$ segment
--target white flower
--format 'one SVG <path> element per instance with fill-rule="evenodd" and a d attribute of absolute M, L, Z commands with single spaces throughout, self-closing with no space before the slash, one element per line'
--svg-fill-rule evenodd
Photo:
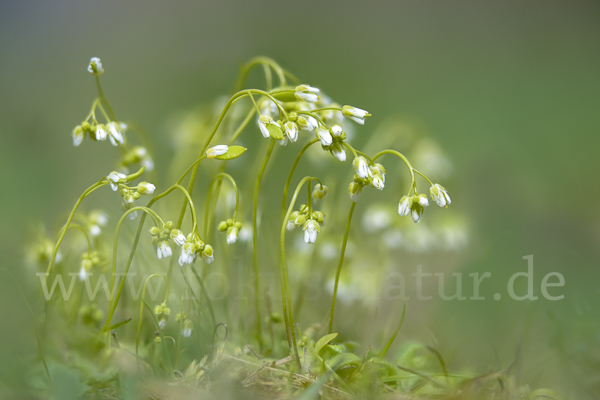
<path fill-rule="evenodd" d="M 358 199 L 362 191 L 362 186 L 359 184 L 355 182 L 351 182 L 349 186 L 348 190 L 350 197 L 353 202 L 357 202 Z"/>
<path fill-rule="evenodd" d="M 73 143 L 74 146 L 78 146 L 81 144 L 85 137 L 85 133 L 82 128 L 81 126 L 77 126 L 73 131 L 72 133 Z"/>
<path fill-rule="evenodd" d="M 342 112 L 344 116 L 345 116 L 362 125 L 364 125 L 365 121 L 365 118 L 371 116 L 366 110 L 364 110 L 350 106 L 345 105 L 347 106 L 343 106 Z"/>
<path fill-rule="evenodd" d="M 412 198 L 408 196 L 403 196 L 399 203 L 398 212 L 399 216 L 405 216 L 409 215 L 411 208 L 412 202 Z"/>
<path fill-rule="evenodd" d="M 331 151 L 332 155 L 338 159 L 340 161 L 344 162 L 346 159 L 346 153 L 342 146 L 338 143 L 335 144 L 337 145 L 332 146 Z"/>
<path fill-rule="evenodd" d="M 101 61 L 98 57 L 92 57 L 89 64 L 87 69 L 88 71 L 89 72 L 95 76 L 98 76 L 103 74 L 104 70 Z"/>
<path fill-rule="evenodd" d="M 216 158 L 216 157 L 224 154 L 228 152 L 229 147 L 226 145 L 218 145 L 211 148 L 206 151 L 207 158 L 212 159 Z"/>
<path fill-rule="evenodd" d="M 188 242 L 183 245 L 181 249 L 181 253 L 178 261 L 180 266 L 182 266 L 185 264 L 192 264 L 194 261 L 196 257 L 193 244 Z"/>
<path fill-rule="evenodd" d="M 319 100 L 320 89 L 312 87 L 308 85 L 303 84 L 303 85 L 296 86 L 294 96 L 300 100 L 314 103 Z"/>
<path fill-rule="evenodd" d="M 323 127 L 319 127 L 317 132 L 317 136 L 323 146 L 329 146 L 333 143 L 333 139 L 328 129 L 327 129 Z"/>
<path fill-rule="evenodd" d="M 296 124 L 293 122 L 289 121 L 284 124 L 284 131 L 287 138 L 293 143 L 297 142 L 298 136 L 298 128 Z"/>
<path fill-rule="evenodd" d="M 164 331 L 167 325 L 168 320 L 163 318 L 162 318 L 158 321 L 159 329 L 162 331 Z"/>
<path fill-rule="evenodd" d="M 429 204 L 428 200 L 426 196 L 427 195 L 421 194 L 418 197 L 418 203 L 423 207 L 427 207 Z"/>
<path fill-rule="evenodd" d="M 372 186 L 379 190 L 383 190 L 384 188 L 384 182 L 381 176 L 379 175 L 375 175 L 372 180 L 371 183 Z"/>
<path fill-rule="evenodd" d="M 358 176 L 362 179 L 367 179 L 373 176 L 367 162 L 365 158 L 361 156 L 358 157 L 356 157 L 353 161 L 353 166 Z"/>
<path fill-rule="evenodd" d="M 175 243 L 180 246 L 183 246 L 186 242 L 186 238 L 181 231 L 177 229 L 173 229 L 170 233 L 171 240 Z"/>
<path fill-rule="evenodd" d="M 307 131 L 312 131 L 318 127 L 318 123 L 316 119 L 314 117 L 307 115 L 303 115 L 298 118 L 298 123 L 300 130 Z"/>
<path fill-rule="evenodd" d="M 231 227 L 230 226 L 229 231 L 227 234 L 227 244 L 233 244 L 237 242 L 238 236 L 238 229 L 235 227 Z"/>
<path fill-rule="evenodd" d="M 101 233 L 101 228 L 97 225 L 91 225 L 89 229 L 90 233 L 90 234 L 92 237 L 96 237 L 100 235 Z"/>
<path fill-rule="evenodd" d="M 451 204 L 451 200 L 445 188 L 437 183 L 430 187 L 430 193 L 432 197 L 435 201 L 440 207 L 446 207 Z"/>
<path fill-rule="evenodd" d="M 419 222 L 423 213 L 424 209 L 421 207 L 415 207 L 411 210 L 411 214 L 414 222 L 417 223 Z"/>
<path fill-rule="evenodd" d="M 95 135 L 96 140 L 102 141 L 106 140 L 107 136 L 107 133 L 104 126 L 104 125 L 100 125 L 102 124 L 96 126 Z"/>
<path fill-rule="evenodd" d="M 113 171 L 107 177 L 113 191 L 117 191 L 118 189 L 118 183 L 122 183 L 126 181 L 127 176 L 121 173 L 120 173 Z"/>
<path fill-rule="evenodd" d="M 182 336 L 186 338 L 188 338 L 190 337 L 192 333 L 193 325 L 192 321 L 190 319 L 186 319 L 184 326 L 181 332 Z"/>
<path fill-rule="evenodd" d="M 158 259 L 166 258 L 171 256 L 172 254 L 172 250 L 169 244 L 166 240 L 162 240 L 157 247 L 157 255 Z"/>
<path fill-rule="evenodd" d="M 113 146 L 118 146 L 119 144 L 123 144 L 124 140 L 120 127 L 115 122 L 111 122 L 107 125 L 109 136 L 109 138 Z"/>
<path fill-rule="evenodd" d="M 305 222 L 303 227 L 304 233 L 304 240 L 307 244 L 311 244 L 315 243 L 317 236 L 317 235 L 320 230 L 320 228 L 318 222 L 314 220 L 310 219 Z"/>
<path fill-rule="evenodd" d="M 330 129 L 331 134 L 335 137 L 339 137 L 342 135 L 343 131 L 342 127 L 338 124 L 334 124 Z"/>
<path fill-rule="evenodd" d="M 153 194 L 156 188 L 156 186 L 150 183 L 146 182 L 142 182 L 137 185 L 137 190 L 140 194 L 144 195 L 147 194 Z"/>
<path fill-rule="evenodd" d="M 293 220 L 288 220 L 286 227 L 288 231 L 292 231 L 296 226 L 295 221 Z"/>
<path fill-rule="evenodd" d="M 261 115 L 258 120 L 258 125 L 261 132 L 261 133 L 265 139 L 270 137 L 270 133 L 268 129 L 269 124 L 270 125 L 274 125 L 280 128 L 281 128 L 279 124 L 274 121 L 270 116 L 266 115 Z"/>
<path fill-rule="evenodd" d="M 203 260 L 206 264 L 209 264 L 213 262 L 214 260 L 214 256 L 212 246 L 211 246 L 207 244 L 204 248 L 201 255 Z"/>
<path fill-rule="evenodd" d="M 81 266 L 79 273 L 79 278 L 81 281 L 85 281 L 90 275 L 90 273 L 88 272 L 84 266 Z"/>
<path fill-rule="evenodd" d="M 134 211 L 129 214 L 128 215 L 128 219 L 133 220 L 137 217 L 137 211 Z"/>

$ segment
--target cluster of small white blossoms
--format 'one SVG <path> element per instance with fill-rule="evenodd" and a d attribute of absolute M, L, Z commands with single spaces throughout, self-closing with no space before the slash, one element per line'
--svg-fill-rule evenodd
<path fill-rule="evenodd" d="M 81 259 L 82 257 L 79 274 L 79 280 L 84 281 L 89 276 L 90 272 L 93 268 L 97 266 L 101 263 L 101 259 L 98 251 L 94 251 L 90 252 L 86 252 L 82 254 Z"/>
<path fill-rule="evenodd" d="M 265 98 L 261 102 L 259 108 L 260 114 L 256 122 L 264 138 L 276 138 L 282 146 L 289 142 L 296 143 L 300 131 L 313 132 L 320 141 L 323 149 L 329 152 L 340 161 L 346 161 L 346 153 L 344 147 L 344 142 L 346 135 L 343 128 L 340 124 L 344 116 L 360 124 L 364 124 L 366 117 L 371 116 L 367 111 L 350 106 L 341 107 L 326 97 L 320 95 L 320 89 L 304 84 L 297 86 L 294 90 L 294 96 L 297 101 L 282 101 Z M 275 115 L 280 116 L 280 109 L 286 110 L 282 120 L 275 120 Z M 318 110 L 325 107 L 327 110 Z"/>
<path fill-rule="evenodd" d="M 72 133 L 73 142 L 74 146 L 79 146 L 88 134 L 92 140 L 99 141 L 104 141 L 108 138 L 115 147 L 124 143 L 124 133 L 127 128 L 125 123 L 110 120 L 104 111 L 99 101 L 96 101 L 95 105 L 86 119 L 79 125 L 75 127 Z M 93 57 L 88 65 L 88 71 L 95 76 L 99 76 L 103 74 L 104 70 L 101 62 L 99 58 Z M 99 123 L 96 117 L 95 111 L 97 107 L 100 107 L 107 120 L 106 124 Z"/>
<path fill-rule="evenodd" d="M 156 305 L 154 309 L 154 313 L 158 322 L 159 328 L 160 330 L 164 330 L 166 328 L 171 311 L 171 309 L 167 307 L 166 302 L 161 303 L 163 304 L 157 305 Z"/>
<path fill-rule="evenodd" d="M 181 323 L 182 327 L 181 334 L 183 337 L 188 338 L 191 336 L 193 328 L 193 323 L 186 313 L 182 311 L 176 315 L 176 322 Z"/>
<path fill-rule="evenodd" d="M 114 171 L 107 176 L 107 179 L 113 191 L 119 190 L 120 194 L 123 199 L 122 207 L 124 212 L 135 207 L 134 201 L 140 199 L 143 194 L 144 195 L 153 194 L 157 187 L 151 183 L 145 182 L 141 182 L 135 187 L 129 187 L 125 185 L 139 174 L 127 175 Z M 133 211 L 127 216 L 131 219 L 134 219 L 137 215 L 137 211 Z"/>
<path fill-rule="evenodd" d="M 222 232 L 226 232 L 227 238 L 227 244 L 233 244 L 237 242 L 239 236 L 239 232 L 242 227 L 242 222 L 237 222 L 232 219 L 227 219 L 227 220 L 220 222 L 218 226 L 218 230 Z"/>
<path fill-rule="evenodd" d="M 350 183 L 348 190 L 351 200 L 357 202 L 364 186 L 369 185 L 379 190 L 383 190 L 385 185 L 385 176 L 386 172 L 384 167 L 378 163 L 371 163 L 371 165 L 367 162 L 366 158 L 362 156 L 358 156 L 353 161 L 353 167 L 355 171 L 353 182 Z"/>
<path fill-rule="evenodd" d="M 89 232 L 92 237 L 96 237 L 100 236 L 102 232 L 102 228 L 106 225 L 108 221 L 108 217 L 106 213 L 100 210 L 94 210 L 88 214 L 86 220 L 87 228 Z"/>
<path fill-rule="evenodd" d="M 192 264 L 199 255 L 205 263 L 210 264 L 214 259 L 212 246 L 204 243 L 196 233 L 190 233 L 187 237 L 178 229 L 174 229 L 172 221 L 168 221 L 163 225 L 162 229 L 155 226 L 150 229 L 150 233 L 152 237 L 152 244 L 154 245 L 158 259 L 171 257 L 173 253 L 171 248 L 170 241 L 181 247 L 180 257 L 178 261 L 180 266 L 187 264 Z"/>
<path fill-rule="evenodd" d="M 325 224 L 325 216 L 321 211 L 309 210 L 309 206 L 302 204 L 299 210 L 291 213 L 288 219 L 286 227 L 288 231 L 291 231 L 300 226 L 304 232 L 304 241 L 308 244 L 314 244 L 321 227 Z M 325 197 L 328 191 L 328 187 L 317 183 L 312 195 L 315 202 Z"/>
<path fill-rule="evenodd" d="M 404 216 L 411 215 L 415 223 L 419 222 L 425 209 L 429 204 L 426 194 L 418 194 L 416 193 L 412 196 L 403 196 L 399 202 L 398 211 L 399 215 Z M 450 203 L 451 205 L 451 200 L 445 188 L 438 184 L 433 184 L 430 188 L 430 193 L 432 198 L 440 207 L 447 208 Z"/>

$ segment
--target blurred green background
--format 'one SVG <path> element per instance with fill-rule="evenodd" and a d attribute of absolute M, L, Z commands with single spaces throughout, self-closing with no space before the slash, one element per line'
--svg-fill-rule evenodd
<path fill-rule="evenodd" d="M 452 206 L 468 216 L 472 228 L 470 244 L 459 270 L 465 273 L 490 271 L 494 277 L 486 288 L 487 301 L 429 301 L 427 318 L 412 317 L 406 336 L 426 338 L 432 334 L 457 354 L 455 362 L 480 371 L 507 366 L 514 359 L 519 343 L 524 342 L 523 378 L 533 385 L 555 387 L 568 397 L 598 398 L 600 362 L 600 264 L 599 158 L 600 132 L 600 4 L 596 1 L 297 1 L 50 1 L 3 1 L 0 5 L 0 173 L 3 228 L 0 233 L 3 267 L 12 270 L 27 285 L 37 282 L 23 266 L 23 248 L 34 222 L 41 220 L 51 228 L 88 183 L 112 168 L 113 157 L 93 146 L 72 147 L 70 131 L 87 113 L 96 89 L 85 69 L 90 56 L 101 56 L 106 72 L 102 78 L 105 92 L 120 115 L 139 122 L 148 130 L 158 147 L 170 147 L 166 122 L 175 112 L 192 109 L 230 91 L 241 63 L 255 55 L 268 55 L 311 85 L 321 88 L 334 99 L 369 110 L 374 116 L 357 133 L 355 143 L 365 143 L 369 133 L 388 116 L 397 115 L 414 121 L 442 146 L 453 163 Z M 2 278 L 0 297 L 4 306 L 0 369 L 13 381 L 17 363 L 29 363 L 20 357 L 34 346 L 28 317 L 10 280 Z M 511 274 L 525 270 L 524 255 L 534 254 L 536 291 L 544 274 L 556 271 L 564 274 L 566 286 L 555 290 L 566 297 L 560 301 L 519 302 L 508 299 L 493 301 L 491 294 L 503 291 Z M 167 150 L 156 161 L 158 167 L 170 160 Z"/>

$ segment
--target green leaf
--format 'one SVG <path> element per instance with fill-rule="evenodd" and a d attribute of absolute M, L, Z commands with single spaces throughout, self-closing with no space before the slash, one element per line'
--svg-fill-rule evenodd
<path fill-rule="evenodd" d="M 275 124 L 269 123 L 270 124 L 266 124 L 266 127 L 269 132 L 270 137 L 277 140 L 280 140 L 284 139 L 284 135 L 282 130 L 279 126 Z"/>
<path fill-rule="evenodd" d="M 334 333 L 326 335 L 319 339 L 315 345 L 315 347 L 314 351 L 318 354 L 321 349 L 327 344 L 335 338 L 337 337 L 338 333 Z"/>
<path fill-rule="evenodd" d="M 233 146 L 229 146 L 228 151 L 225 153 L 221 155 L 215 157 L 216 159 L 223 160 L 229 160 L 234 159 L 242 155 L 247 149 L 242 146 L 235 145 Z"/>

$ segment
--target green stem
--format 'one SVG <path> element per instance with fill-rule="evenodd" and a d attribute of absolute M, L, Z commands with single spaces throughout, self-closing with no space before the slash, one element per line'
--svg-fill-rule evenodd
<path fill-rule="evenodd" d="M 102 90 L 100 83 L 99 76 L 96 76 L 96 83 L 99 96 L 100 100 L 106 105 L 106 108 L 110 117 L 110 120 L 115 121 L 117 120 L 114 112 L 110 104 L 105 97 Z"/>
<path fill-rule="evenodd" d="M 211 224 L 212 218 L 213 213 L 210 213 L 210 207 L 211 201 L 212 189 L 216 181 L 218 181 L 219 185 L 223 177 L 229 180 L 232 185 L 235 192 L 236 200 L 235 207 L 233 215 L 233 220 L 235 223 L 237 214 L 239 202 L 239 197 L 238 188 L 236 183 L 234 179 L 228 173 L 221 172 L 215 176 L 209 185 L 209 188 L 205 204 L 204 223 L 204 234 L 206 239 L 208 240 L 208 231 Z M 219 191 L 215 196 L 215 204 L 218 198 Z"/>
<path fill-rule="evenodd" d="M 217 325 L 216 324 L 216 320 L 214 311 L 212 303 L 204 285 L 202 279 L 194 267 L 191 268 L 201 288 L 203 296 L 204 296 L 207 302 L 209 309 L 213 326 Z"/>
<path fill-rule="evenodd" d="M 55 262 L 56 255 L 76 212 L 79 206 L 85 197 L 90 194 L 98 188 L 103 186 L 109 183 L 103 178 L 102 180 L 94 184 L 84 191 L 82 195 L 78 199 L 75 204 L 64 226 L 61 230 L 59 237 L 54 247 L 49 264 L 46 272 L 47 276 L 51 273 Z"/>
<path fill-rule="evenodd" d="M 147 285 L 151 278 L 156 277 L 160 277 L 164 279 L 164 276 L 163 276 L 159 274 L 151 274 L 146 280 L 144 284 L 141 296 L 142 301 L 140 303 L 140 308 L 138 324 L 136 338 L 136 355 L 138 355 L 139 342 L 141 333 L 141 329 L 143 316 L 144 302 L 146 290 Z"/>
<path fill-rule="evenodd" d="M 285 72 L 278 63 L 271 59 L 266 57 L 256 57 L 249 60 L 247 64 L 242 66 L 242 69 L 237 82 L 235 86 L 235 91 L 238 91 L 242 89 L 245 80 L 250 70 L 254 67 L 260 65 L 266 65 L 274 70 L 278 77 L 281 86 L 285 86 L 286 84 Z"/>
<path fill-rule="evenodd" d="M 352 202 L 349 213 L 345 230 L 342 245 L 340 257 L 336 274 L 333 295 L 331 310 L 330 315 L 329 328 L 328 333 L 331 334 L 333 325 L 334 315 L 335 308 L 340 276 L 344 259 L 348 236 L 349 234 L 350 226 L 353 214 L 357 202 Z"/>
<path fill-rule="evenodd" d="M 291 340 L 290 350 L 297 361 L 299 370 L 301 368 L 297 347 L 295 329 L 293 317 L 288 275 L 285 254 L 285 245 L 286 223 L 294 207 L 297 198 L 302 187 L 307 181 L 310 186 L 310 182 L 315 178 L 308 176 L 300 181 L 295 191 L 285 216 L 282 222 L 280 237 L 280 253 L 282 284 L 282 302 L 284 313 L 286 325 L 286 329 L 288 336 L 288 345 Z"/>
<path fill-rule="evenodd" d="M 402 314 L 399 322 L 394 332 L 380 355 L 380 358 L 383 359 L 390 347 L 394 341 L 402 326 L 404 321 L 406 309 L 406 305 L 405 307 L 404 305 Z"/>
<path fill-rule="evenodd" d="M 113 248 L 112 270 L 110 287 L 111 293 L 111 298 L 110 307 L 107 319 L 101 332 L 106 332 L 110 324 L 119 299 L 123 289 L 124 285 L 131 263 L 129 260 L 126 266 L 116 295 L 117 296 L 112 296 L 116 272 L 117 253 L 118 245 L 118 239 L 122 223 L 129 214 L 138 210 L 150 215 L 155 218 L 158 217 L 155 212 L 147 207 L 133 207 L 124 213 L 117 224 Z M 130 261 L 133 256 L 131 253 L 130 257 Z"/>
<path fill-rule="evenodd" d="M 266 155 L 259 171 L 255 182 L 253 208 L 252 224 L 253 226 L 253 258 L 254 278 L 255 300 L 257 327 L 257 337 L 261 351 L 263 347 L 262 334 L 262 325 L 260 307 L 260 283 L 258 265 L 258 255 L 257 251 L 258 229 L 257 221 L 258 207 L 258 197 L 261 180 L 273 150 L 275 142 L 275 140 L 271 139 Z"/>
<path fill-rule="evenodd" d="M 284 219 L 287 201 L 287 195 L 292 178 L 295 171 L 303 155 L 308 148 L 320 140 L 315 138 L 309 142 L 301 149 L 296 158 L 288 175 L 284 188 L 282 203 L 281 218 Z"/>

